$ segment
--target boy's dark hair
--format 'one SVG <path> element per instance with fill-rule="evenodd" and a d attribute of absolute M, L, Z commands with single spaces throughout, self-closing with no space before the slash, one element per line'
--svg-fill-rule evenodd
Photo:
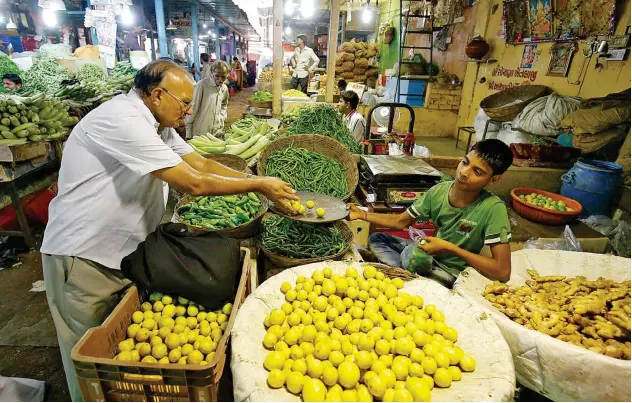
<path fill-rule="evenodd" d="M 303 34 L 301 34 L 296 37 L 297 41 L 299 39 L 303 40 L 303 42 L 305 42 L 307 38 L 307 36 Z"/>
<path fill-rule="evenodd" d="M 497 139 L 486 139 L 476 143 L 472 146 L 471 151 L 476 152 L 492 169 L 494 175 L 501 175 L 510 167 L 513 161 L 513 154 L 509 146 L 502 141 Z"/>
<path fill-rule="evenodd" d="M 201 53 L 200 56 L 201 61 L 203 61 L 205 63 L 209 63 L 209 54 L 207 53 Z"/>
<path fill-rule="evenodd" d="M 338 88 L 342 91 L 346 89 L 347 85 L 347 84 L 346 80 L 342 79 L 338 81 Z"/>
<path fill-rule="evenodd" d="M 341 95 L 342 98 L 344 102 L 346 102 L 350 103 L 350 104 L 353 109 L 357 109 L 357 107 L 359 103 L 359 99 L 358 94 L 352 91 L 344 91 Z"/>
<path fill-rule="evenodd" d="M 16 74 L 11 73 L 7 73 L 1 78 L 4 80 L 6 79 L 12 81 L 14 84 L 19 85 L 17 84 L 21 85 L 22 83 L 22 81 L 20 77 Z"/>

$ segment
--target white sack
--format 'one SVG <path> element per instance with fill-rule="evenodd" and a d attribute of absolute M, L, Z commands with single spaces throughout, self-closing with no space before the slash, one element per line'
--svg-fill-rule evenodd
<path fill-rule="evenodd" d="M 499 326 L 512 351 L 517 379 L 519 383 L 555 401 L 630 401 L 630 392 L 631 362 L 608 357 L 562 341 L 536 331 L 528 329 L 514 322 L 491 305 L 481 294 L 490 281 L 471 268 L 467 268 L 457 279 L 454 288 L 458 293 L 489 312 Z M 512 275 L 508 284 L 512 286 L 523 285 L 530 277 L 525 270 L 536 269 L 541 276 L 556 275 L 573 276 L 582 275 L 592 281 L 600 276 L 617 281 L 630 280 L 630 259 L 607 255 L 562 251 L 536 250 L 523 250 L 512 253 Z"/>
<path fill-rule="evenodd" d="M 424 303 L 433 303 L 445 314 L 446 322 L 460 333 L 457 345 L 475 357 L 477 363 L 475 372 L 464 373 L 461 381 L 455 382 L 447 389 L 434 388 L 431 392 L 433 401 L 510 401 L 513 397 L 515 385 L 515 375 L 510 351 L 498 328 L 490 318 L 483 314 L 483 310 L 435 282 L 427 279 L 408 281 L 402 290 L 413 295 L 421 295 L 424 299 Z M 273 309 L 281 308 L 285 296 L 280 292 L 281 283 L 288 281 L 294 286 L 298 275 L 311 276 L 314 270 L 331 267 L 334 273 L 343 274 L 350 264 L 362 273 L 361 263 L 321 262 L 287 269 L 269 279 L 259 286 L 245 301 L 240 308 L 231 332 L 231 366 L 235 401 L 267 401 L 300 402 L 300 397 L 291 394 L 284 389 L 270 389 L 267 385 L 268 372 L 263 367 L 264 360 L 269 351 L 263 347 L 262 341 L 266 332 L 263 322 L 265 316 Z"/>
<path fill-rule="evenodd" d="M 561 122 L 569 113 L 579 109 L 581 100 L 574 98 L 563 96 L 553 93 L 551 95 L 539 98 L 526 106 L 514 120 L 512 124 L 512 129 L 525 133 L 541 136 L 553 137 L 563 132 L 561 128 Z"/>
<path fill-rule="evenodd" d="M 535 137 L 531 135 L 512 130 L 511 127 L 511 122 L 504 122 L 499 126 L 497 123 L 493 122 L 489 124 L 485 138 L 488 139 L 492 138 L 494 139 L 498 139 L 504 142 L 508 145 L 512 143 L 531 143 Z M 474 127 L 476 131 L 474 138 L 474 143 L 482 140 L 485 129 L 485 125 L 490 118 L 481 107 L 475 119 Z"/>

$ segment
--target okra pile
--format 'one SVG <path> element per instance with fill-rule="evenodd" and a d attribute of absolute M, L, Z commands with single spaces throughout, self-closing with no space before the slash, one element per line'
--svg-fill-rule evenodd
<path fill-rule="evenodd" d="M 0 134 L 4 140 L 1 140 L 3 144 L 19 144 L 28 141 L 43 141 L 63 138 L 78 121 L 78 118 L 69 116 L 68 111 L 69 107 L 57 99 L 48 97 L 42 94 L 28 98 L 13 96 L 0 96 Z"/>
<path fill-rule="evenodd" d="M 320 153 L 297 147 L 287 147 L 287 148 L 275 151 L 269 156 L 265 167 L 265 175 L 279 178 L 291 184 L 296 191 L 312 192 L 342 198 L 349 192 L 344 167 L 335 160 Z"/>
<path fill-rule="evenodd" d="M 209 230 L 217 230 L 234 228 L 252 221 L 259 210 L 261 206 L 261 202 L 255 194 L 251 192 L 247 194 L 228 196 L 209 196 L 197 197 L 192 201 L 179 207 L 178 213 L 185 223 L 196 227 L 200 227 Z"/>
<path fill-rule="evenodd" d="M 335 255 L 344 251 L 347 245 L 345 240 L 339 229 L 332 225 L 310 224 L 293 220 L 280 216 L 274 215 L 264 220 L 263 225 L 263 229 L 260 235 L 260 243 L 262 247 L 271 252 L 284 256 L 294 258 L 314 258 L 325 257 Z"/>

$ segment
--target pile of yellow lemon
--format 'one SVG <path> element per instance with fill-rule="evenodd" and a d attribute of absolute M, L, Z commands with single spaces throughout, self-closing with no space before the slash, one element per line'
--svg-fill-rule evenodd
<path fill-rule="evenodd" d="M 118 344 L 118 354 L 113 358 L 117 360 L 149 363 L 205 365 L 212 361 L 219 342 L 227 326 L 232 307 L 231 303 L 225 304 L 222 309 L 212 312 L 208 312 L 202 307 L 180 297 L 176 298 L 158 293 L 152 293 L 148 302 L 143 303 L 140 310 L 133 313 L 131 319 L 131 323 L 126 331 L 128 338 Z"/>
<path fill-rule="evenodd" d="M 323 401 L 370 402 L 374 400 L 390 401 L 430 401 L 433 387 L 449 388 L 453 382 L 461 380 L 462 372 L 474 372 L 476 364 L 474 358 L 455 345 L 458 339 L 457 331 L 446 324 L 444 314 L 431 304 L 424 305 L 423 297 L 398 291 L 405 285 L 402 279 L 389 278 L 372 266 L 365 266 L 362 278 L 354 268 L 348 267 L 344 276 L 332 273 L 331 267 L 314 271 L 311 278 L 299 276 L 294 287 L 286 281 L 281 287 L 287 301 L 264 318 L 264 324 L 267 330 L 262 345 L 269 350 L 263 365 L 269 372 L 267 381 L 271 388 L 285 387 L 289 392 L 300 395 L 304 401 Z"/>
<path fill-rule="evenodd" d="M 309 200 L 303 205 L 300 200 L 292 202 L 285 201 L 286 207 L 296 215 L 304 215 L 308 209 L 312 209 L 315 207 L 315 203 L 313 201 Z M 324 208 L 317 208 L 314 213 L 320 218 L 324 217 L 325 213 L 326 213 Z"/>

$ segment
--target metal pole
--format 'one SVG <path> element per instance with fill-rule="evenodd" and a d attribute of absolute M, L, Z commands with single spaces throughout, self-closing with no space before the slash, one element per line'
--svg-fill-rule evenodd
<path fill-rule="evenodd" d="M 197 7 L 197 3 L 192 3 L 191 6 L 192 31 L 193 47 L 192 60 L 195 66 L 196 70 L 201 72 L 201 68 L 199 52 L 198 33 Z"/>
<path fill-rule="evenodd" d="M 326 92 L 326 102 L 330 103 L 333 102 L 333 94 L 335 78 L 335 73 L 336 53 L 338 36 L 340 13 L 340 0 L 331 0 L 331 8 L 330 23 L 328 43 L 327 60 L 327 69 Z"/>
<path fill-rule="evenodd" d="M 150 29 L 149 36 L 150 36 L 151 44 L 151 57 L 152 61 L 155 61 L 156 59 L 156 47 L 154 34 L 152 29 Z"/>
<path fill-rule="evenodd" d="M 236 57 L 237 55 L 237 38 L 235 33 L 233 33 L 233 57 Z"/>
<path fill-rule="evenodd" d="M 282 86 L 283 52 L 282 40 L 283 36 L 283 0 L 273 0 L 273 19 L 274 23 L 273 28 L 273 45 L 272 49 L 273 53 L 273 80 L 272 85 L 273 91 L 273 115 L 280 115 L 282 111 L 281 98 L 282 90 Z"/>
<path fill-rule="evenodd" d="M 160 57 L 167 57 L 168 53 L 167 36 L 165 24 L 165 18 L 164 11 L 163 0 L 154 0 L 156 16 L 156 21 L 159 44 Z"/>
<path fill-rule="evenodd" d="M 220 28 L 218 19 L 216 17 L 215 22 L 215 32 L 216 38 L 215 42 L 216 52 L 216 60 L 221 60 L 221 53 L 220 32 Z"/>

